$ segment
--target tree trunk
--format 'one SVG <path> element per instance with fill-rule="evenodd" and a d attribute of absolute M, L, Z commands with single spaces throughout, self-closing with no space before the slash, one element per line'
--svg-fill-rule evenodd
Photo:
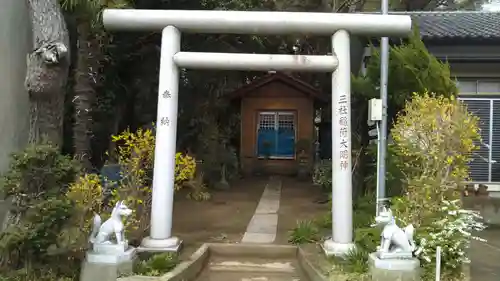
<path fill-rule="evenodd" d="M 32 22 L 33 40 L 33 51 L 27 56 L 27 70 L 25 82 L 25 86 L 28 92 L 30 101 L 30 122 L 29 143 L 39 143 L 44 139 L 61 148 L 63 140 L 63 128 L 64 102 L 69 66 L 69 36 L 64 18 L 57 0 L 28 0 L 30 17 Z"/>
<path fill-rule="evenodd" d="M 75 157 L 81 162 L 84 169 L 88 171 L 92 170 L 91 157 L 92 118 L 92 108 L 95 98 L 95 92 L 93 85 L 96 83 L 98 68 L 93 66 L 98 59 L 96 58 L 97 54 L 94 49 L 94 43 L 91 37 L 90 24 L 86 19 L 79 19 L 77 28 L 78 32 L 78 55 L 75 70 L 75 77 L 74 96 L 73 101 L 75 109 L 74 116 L 74 146 Z"/>

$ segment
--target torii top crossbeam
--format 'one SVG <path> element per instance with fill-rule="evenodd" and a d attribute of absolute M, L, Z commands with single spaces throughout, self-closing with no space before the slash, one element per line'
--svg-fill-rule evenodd
<path fill-rule="evenodd" d="M 338 30 L 342 29 L 354 34 L 377 36 L 395 36 L 399 37 L 406 36 L 411 32 L 412 24 L 410 16 L 406 15 L 361 14 L 343 13 L 317 13 L 295 12 L 239 11 L 191 10 L 146 10 L 124 9 L 106 9 L 103 13 L 103 23 L 108 30 L 149 31 L 159 31 L 169 25 L 176 26 L 181 32 L 194 33 L 245 34 L 277 35 L 290 34 L 331 35 Z"/>

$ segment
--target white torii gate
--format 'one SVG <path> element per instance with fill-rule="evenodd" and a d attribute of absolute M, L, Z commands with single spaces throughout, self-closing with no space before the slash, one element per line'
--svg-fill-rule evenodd
<path fill-rule="evenodd" d="M 141 246 L 147 249 L 159 251 L 177 251 L 181 243 L 180 239 L 171 235 L 172 225 L 174 186 L 174 177 L 178 108 L 179 68 L 238 70 L 281 71 L 286 70 L 332 72 L 332 178 L 332 238 L 324 243 L 324 248 L 327 255 L 343 255 L 353 248 L 353 224 L 351 155 L 350 100 L 351 91 L 350 48 L 349 34 L 377 36 L 407 36 L 411 31 L 412 24 L 410 16 L 404 15 L 321 13 L 286 12 L 229 11 L 106 9 L 103 14 L 104 26 L 109 30 L 140 31 L 162 31 L 161 53 L 159 77 L 158 106 L 154 166 L 150 236 L 144 239 Z M 332 55 L 315 56 L 297 55 L 187 52 L 180 51 L 181 32 L 192 33 L 204 33 L 274 35 L 295 34 L 324 35 L 332 36 Z"/>

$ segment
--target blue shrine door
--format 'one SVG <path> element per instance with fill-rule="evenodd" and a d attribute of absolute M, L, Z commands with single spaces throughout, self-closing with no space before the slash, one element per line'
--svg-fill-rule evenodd
<path fill-rule="evenodd" d="M 282 158 L 293 159 L 295 155 L 295 141 L 296 131 L 295 120 L 296 120 L 294 112 L 259 112 L 258 118 L 257 139 L 257 153 L 259 157 Z"/>

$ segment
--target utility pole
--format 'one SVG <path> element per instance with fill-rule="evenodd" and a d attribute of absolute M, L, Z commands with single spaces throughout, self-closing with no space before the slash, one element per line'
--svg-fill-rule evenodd
<path fill-rule="evenodd" d="M 386 198 L 386 165 L 387 143 L 387 134 L 388 126 L 387 113 L 388 95 L 387 91 L 388 77 L 389 51 L 389 37 L 381 37 L 380 52 L 381 65 L 380 74 L 380 98 L 382 102 L 382 118 L 380 127 L 378 146 L 377 164 L 378 169 L 377 178 L 377 214 L 380 207 L 384 202 Z M 383 15 L 388 14 L 388 9 L 389 7 L 388 0 L 381 0 L 381 11 Z"/>

